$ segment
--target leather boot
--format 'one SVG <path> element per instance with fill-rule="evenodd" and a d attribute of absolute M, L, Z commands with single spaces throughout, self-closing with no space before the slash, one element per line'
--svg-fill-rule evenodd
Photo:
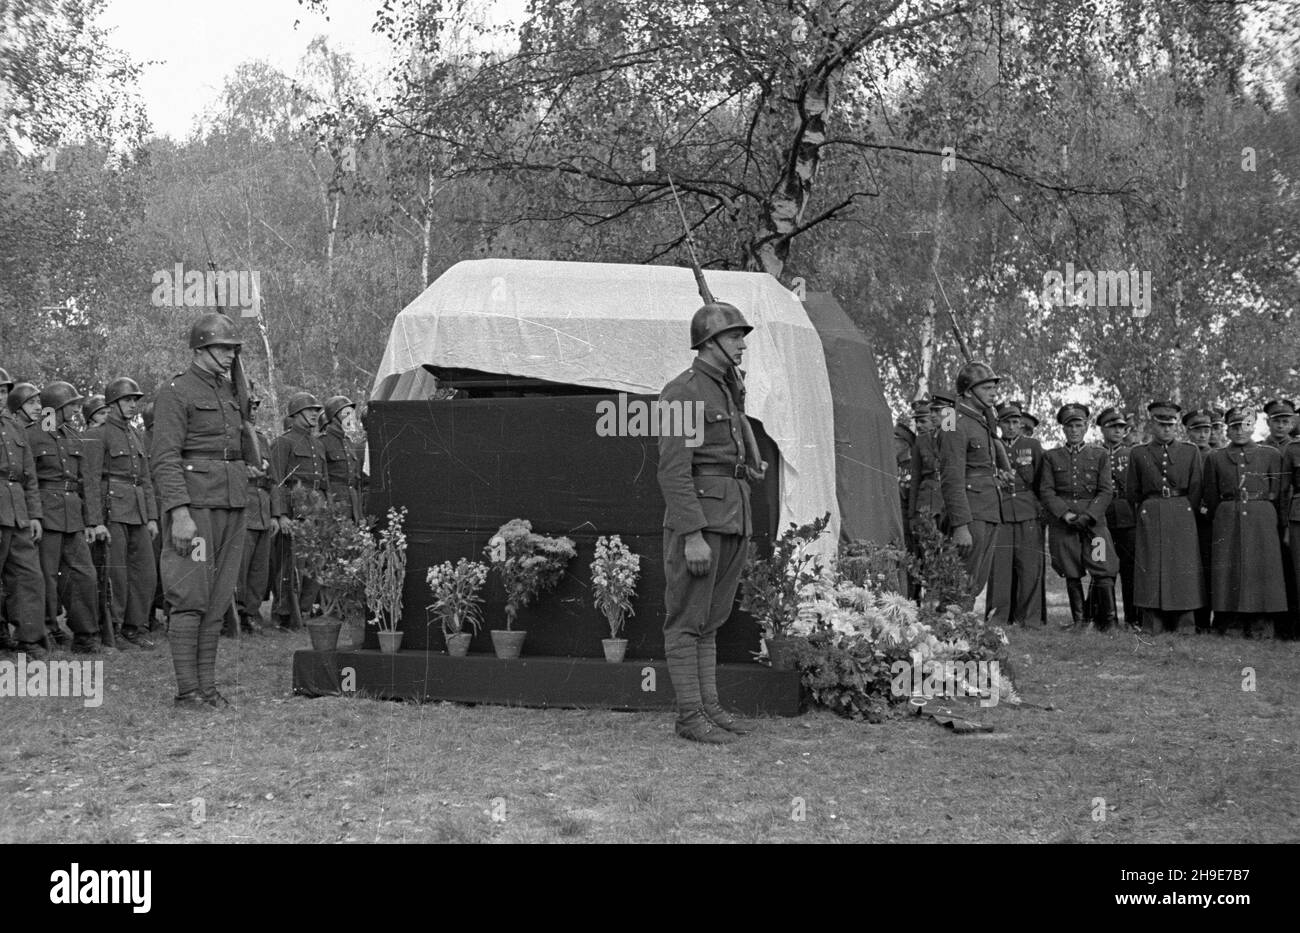
<path fill-rule="evenodd" d="M 703 711 L 700 687 L 697 643 L 683 644 L 667 649 L 667 663 L 676 698 L 677 716 L 675 731 L 679 737 L 707 744 L 727 744 L 735 740 L 735 736 L 713 723 Z"/>
<path fill-rule="evenodd" d="M 1094 608 L 1094 620 L 1098 629 L 1104 631 L 1112 629 L 1118 625 L 1117 609 L 1115 599 L 1115 578 L 1102 578 L 1094 580 L 1092 593 Z"/>
<path fill-rule="evenodd" d="M 735 735 L 746 735 L 755 731 L 755 724 L 735 717 L 721 706 L 716 683 L 716 635 L 700 637 L 697 648 L 698 665 L 702 707 L 709 720 L 715 725 Z"/>
<path fill-rule="evenodd" d="M 1062 624 L 1061 628 L 1069 628 L 1083 625 L 1086 621 L 1085 610 L 1085 595 L 1081 578 L 1067 578 L 1066 583 L 1071 615 L 1071 622 L 1067 625 Z"/>

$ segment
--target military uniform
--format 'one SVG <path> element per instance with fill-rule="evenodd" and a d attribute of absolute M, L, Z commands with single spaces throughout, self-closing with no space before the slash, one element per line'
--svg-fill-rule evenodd
<path fill-rule="evenodd" d="M 1049 545 L 1053 569 L 1066 579 L 1072 622 L 1075 626 L 1086 619 L 1103 630 L 1117 623 L 1114 596 L 1114 580 L 1120 565 L 1104 518 L 1114 494 L 1107 451 L 1081 442 L 1076 445 L 1066 444 L 1045 453 L 1039 481 L 1039 495 L 1053 520 L 1049 528 Z M 1089 411 L 1085 405 L 1065 405 L 1058 413 L 1058 422 L 1063 425 L 1070 420 L 1088 421 Z M 1092 580 L 1091 592 L 1085 597 L 1081 579 L 1086 573 Z M 1065 516 L 1071 513 L 1076 517 L 1068 523 Z"/>
<path fill-rule="evenodd" d="M 1196 631 L 1201 632 L 1211 631 L 1213 607 L 1213 579 L 1212 568 L 1213 512 L 1204 499 L 1196 510 L 1196 521 L 1205 597 L 1204 603 L 1194 614 Z M 1193 410 L 1183 415 L 1182 422 L 1187 432 L 1189 442 L 1193 443 L 1201 457 L 1203 476 L 1207 467 L 1207 459 L 1216 449 L 1212 444 L 1214 414 L 1208 410 Z"/>
<path fill-rule="evenodd" d="M 1155 439 L 1130 449 L 1126 494 L 1136 513 L 1135 544 L 1135 605 L 1144 611 L 1144 630 L 1158 631 L 1157 622 L 1167 631 L 1182 627 L 1196 609 L 1204 604 L 1199 548 L 1190 546 L 1198 540 L 1195 519 L 1202 497 L 1202 456 L 1193 444 L 1173 440 L 1166 444 Z M 1157 418 L 1176 425 L 1179 406 L 1166 402 L 1154 402 L 1147 408 Z"/>
<path fill-rule="evenodd" d="M 912 485 L 907 516 L 914 529 L 916 522 L 924 517 L 929 519 L 937 528 L 942 525 L 944 508 L 936 431 L 917 435 L 913 449 L 912 460 L 909 472 Z"/>
<path fill-rule="evenodd" d="M 103 525 L 101 492 L 96 478 L 99 465 L 98 444 L 86 444 L 70 423 L 64 421 L 47 432 L 39 421 L 27 427 L 27 436 L 35 463 L 43 515 L 43 534 L 38 546 L 45 583 L 45 617 L 47 630 L 58 641 L 61 635 L 57 621 L 60 599 L 64 603 L 75 650 L 89 650 L 97 641 L 97 581 L 84 529 Z"/>
<path fill-rule="evenodd" d="M 152 537 L 147 524 L 158 520 L 157 501 L 153 487 L 147 450 L 142 434 L 113 409 L 104 423 L 88 429 L 85 435 L 100 442 L 103 452 L 100 480 L 105 522 L 110 532 L 106 568 L 110 589 L 108 603 L 113 627 L 132 643 L 148 632 L 156 579 Z"/>
<path fill-rule="evenodd" d="M 1286 611 L 1287 604 L 1278 527 L 1286 521 L 1277 508 L 1283 485 L 1282 456 L 1276 449 L 1251 442 L 1214 451 L 1205 462 L 1204 501 L 1213 516 L 1213 540 L 1210 578 L 1217 627 L 1222 628 L 1229 622 L 1224 616 L 1240 616 L 1249 633 L 1254 617 Z M 1228 416 L 1230 426 L 1245 413 L 1253 424 L 1253 409 L 1233 409 Z"/>
<path fill-rule="evenodd" d="M 1279 638 L 1288 639 L 1294 637 L 1300 612 L 1300 588 L 1297 584 L 1296 568 L 1300 563 L 1300 541 L 1293 535 L 1288 534 L 1290 505 L 1286 504 L 1281 527 L 1282 536 L 1280 544 L 1283 560 L 1283 579 L 1288 598 L 1289 611 L 1277 620 L 1276 633 Z M 1260 445 L 1274 447 L 1284 456 L 1295 439 L 1296 406 L 1291 400 L 1275 399 L 1266 403 L 1264 410 L 1269 419 L 1270 436 Z"/>
<path fill-rule="evenodd" d="M 201 369 L 196 363 L 161 387 L 156 400 L 150 460 L 162 510 L 161 576 L 170 613 L 169 633 L 178 688 L 178 703 L 199 696 L 212 705 L 225 705 L 215 686 L 215 669 L 221 625 L 234 597 L 245 541 L 245 508 L 248 502 L 248 474 L 244 457 L 241 414 L 232 382 L 222 375 Z M 232 322 L 223 315 L 207 314 L 191 330 L 191 349 L 238 346 Z M 178 554 L 171 532 L 180 507 L 186 507 L 197 530 L 190 554 Z"/>
<path fill-rule="evenodd" d="M 989 583 L 988 612 L 991 621 L 1023 624 L 1040 615 L 1043 598 L 1042 555 L 1042 533 L 1039 521 L 1040 505 L 1036 492 L 1036 479 L 1043 456 L 1042 443 L 1033 437 L 1018 436 L 1004 443 L 1011 467 L 1012 479 L 1005 485 L 1002 501 L 1002 522 L 997 529 Z M 999 407 L 999 419 L 1020 418 L 1021 412 L 1014 402 Z"/>
<path fill-rule="evenodd" d="M 21 649 L 41 657 L 45 652 L 37 644 L 43 640 L 45 628 L 42 623 L 45 613 L 44 579 L 37 545 L 34 541 L 30 524 L 31 520 L 42 521 L 43 513 L 34 457 L 25 429 L 6 411 L 0 411 L 0 583 L 4 596 L 5 620 L 17 628 L 17 640 Z M 0 380 L 12 387 L 5 372 L 0 369 Z"/>
<path fill-rule="evenodd" d="M 941 484 L 947 527 L 950 532 L 962 526 L 967 526 L 973 540 L 965 561 L 972 602 L 986 587 L 991 570 L 994 540 L 1002 517 L 1002 504 L 996 470 L 1008 467 L 1005 453 L 988 418 L 975 401 L 964 397 L 956 403 L 950 431 L 942 423 L 938 431 Z"/>
<path fill-rule="evenodd" d="M 901 513 L 905 518 L 911 514 L 911 495 L 913 482 L 912 463 L 916 440 L 916 435 L 906 422 L 900 418 L 894 425 L 894 444 L 897 480 Z M 904 520 L 904 546 L 910 551 L 915 551 L 915 544 L 910 522 Z"/>
<path fill-rule="evenodd" d="M 282 515 L 294 519 L 293 491 L 300 487 L 324 494 L 327 489 L 327 457 L 323 443 L 309 428 L 294 425 L 272 442 L 270 459 L 282 502 Z M 291 535 L 278 535 L 273 545 L 277 553 L 276 600 L 272 611 L 284 628 L 296 628 L 301 625 L 303 613 L 309 612 L 319 588 L 316 583 L 304 575 L 300 576 L 293 554 Z M 312 407 L 320 407 L 311 399 Z"/>
<path fill-rule="evenodd" d="M 346 435 L 341 424 L 336 421 L 330 423 L 321 438 L 325 453 L 327 470 L 328 494 L 332 500 L 347 503 L 351 517 L 359 525 L 363 521 L 361 489 L 362 485 L 362 459 L 357 447 Z"/>
<path fill-rule="evenodd" d="M 1114 491 L 1114 495 L 1105 515 L 1107 529 L 1110 534 L 1118 560 L 1121 595 L 1125 625 L 1140 627 L 1139 615 L 1134 603 L 1134 534 L 1136 521 L 1134 510 L 1126 495 L 1130 446 L 1122 441 L 1114 445 L 1104 442 L 1099 446 L 1105 453 Z M 1098 427 L 1104 427 L 1114 424 L 1127 426 L 1123 416 L 1115 407 L 1104 409 L 1097 419 Z"/>
<path fill-rule="evenodd" d="M 248 504 L 246 508 L 246 539 L 236 591 L 236 604 L 240 617 L 241 627 L 246 631 L 255 631 L 261 619 L 261 607 L 267 597 L 270 584 L 270 559 L 275 535 L 273 529 L 276 520 L 284 515 L 283 491 L 270 456 L 271 442 L 267 435 L 260 430 L 255 432 L 263 476 L 254 476 L 250 470 L 248 486 Z"/>

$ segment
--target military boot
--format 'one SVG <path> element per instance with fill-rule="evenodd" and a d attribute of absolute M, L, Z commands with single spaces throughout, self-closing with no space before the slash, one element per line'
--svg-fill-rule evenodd
<path fill-rule="evenodd" d="M 1112 630 L 1118 626 L 1117 609 L 1115 599 L 1115 578 L 1102 578 L 1094 580 L 1092 593 L 1094 612 L 1094 620 L 1098 629 L 1103 631 Z"/>
<path fill-rule="evenodd" d="M 697 643 L 673 646 L 666 652 L 669 671 L 675 694 L 678 715 L 675 725 L 675 733 L 682 738 L 707 744 L 727 744 L 735 740 L 735 736 L 711 721 L 702 708 L 699 676 Z"/>
<path fill-rule="evenodd" d="M 716 636 L 712 635 L 700 638 L 697 649 L 698 665 L 702 707 L 708 719 L 715 725 L 735 735 L 747 735 L 755 731 L 756 724 L 735 717 L 722 706 L 719 699 L 716 680 Z"/>
<path fill-rule="evenodd" d="M 1068 624 L 1062 624 L 1061 628 L 1071 628 L 1083 625 L 1086 620 L 1085 605 L 1086 601 L 1081 578 L 1067 578 L 1066 583 L 1072 622 Z"/>

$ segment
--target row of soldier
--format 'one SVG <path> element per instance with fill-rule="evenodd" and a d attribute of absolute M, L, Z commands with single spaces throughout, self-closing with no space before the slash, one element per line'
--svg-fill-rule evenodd
<path fill-rule="evenodd" d="M 954 395 L 937 393 L 913 406 L 914 433 L 901 419 L 895 431 L 901 497 L 909 540 L 914 548 L 920 525 L 932 522 L 948 536 L 963 557 L 973 596 L 986 590 L 985 611 L 991 621 L 1019 624 L 1046 622 L 1045 559 L 1066 583 L 1070 615 L 1062 627 L 1103 630 L 1118 627 L 1120 605 L 1125 625 L 1151 633 L 1174 630 L 1225 632 L 1238 629 L 1247 637 L 1293 637 L 1299 612 L 1295 583 L 1300 558 L 1300 482 L 1300 447 L 1295 404 L 1282 398 L 1266 403 L 1269 438 L 1253 441 L 1257 412 L 1252 406 L 1187 411 L 1167 399 L 1148 404 L 1148 439 L 1140 440 L 1119 408 L 1107 407 L 1093 421 L 1088 405 L 1068 403 L 1055 414 L 1066 443 L 1046 451 L 1034 433 L 1040 422 L 1019 401 L 997 402 L 998 375 L 978 361 L 960 368 Z M 1084 440 L 1091 423 L 1101 432 L 1099 445 Z M 1175 438 L 1181 421 L 1187 441 Z"/>
<path fill-rule="evenodd" d="M 101 396 L 83 397 L 69 382 L 53 381 L 43 386 L 15 381 L 0 367 L 0 623 L 0 650 L 19 650 L 38 660 L 59 646 L 77 653 L 155 648 L 151 633 L 162 627 L 156 614 L 168 614 L 158 571 L 163 544 L 159 527 L 160 510 L 166 507 L 155 488 L 150 450 L 154 439 L 153 408 L 132 378 L 110 380 Z M 315 597 L 315 584 L 299 572 L 292 551 L 293 488 L 306 487 L 344 504 L 356 522 L 362 521 L 362 442 L 356 439 L 356 406 L 347 396 L 330 397 L 323 406 L 310 393 L 298 393 L 289 400 L 283 433 L 273 440 L 264 430 L 255 430 L 259 467 L 249 466 L 244 515 L 245 537 L 233 602 L 225 618 L 224 634 L 261 632 L 263 602 L 274 595 L 272 615 L 282 629 L 297 629 Z M 229 444 L 218 455 L 230 461 L 243 455 L 237 444 Z M 200 469 L 202 459 L 185 460 L 185 470 Z M 249 403 L 255 413 L 261 401 L 254 393 Z M 59 625 L 61 608 L 71 633 Z"/>

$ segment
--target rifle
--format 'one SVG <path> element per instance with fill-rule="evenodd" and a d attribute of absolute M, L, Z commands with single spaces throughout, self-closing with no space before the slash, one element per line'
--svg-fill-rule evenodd
<path fill-rule="evenodd" d="M 953 333 L 965 362 L 970 363 L 973 359 L 954 310 L 946 297 L 942 284 L 937 275 L 932 270 L 937 286 L 945 304 Z"/>
<path fill-rule="evenodd" d="M 98 580 L 98 590 L 97 611 L 102 641 L 105 647 L 116 648 L 116 641 L 111 609 L 112 583 L 107 564 L 109 553 L 109 545 L 104 542 L 95 542 L 92 546 L 92 559 L 96 569 Z"/>
<path fill-rule="evenodd" d="M 756 438 L 747 416 L 744 412 L 745 388 L 743 380 L 743 372 L 736 366 L 731 367 L 737 387 L 737 396 L 736 403 L 741 412 L 742 433 L 750 468 L 758 473 L 760 479 L 768 464 L 761 457 Z M 722 304 L 712 294 L 707 284 L 694 247 L 692 234 L 670 173 L 665 173 L 684 229 L 685 238 L 698 291 L 706 305 Z"/>
<path fill-rule="evenodd" d="M 252 413 L 251 394 L 242 363 L 241 348 L 237 346 L 231 368 L 231 378 L 235 391 L 241 418 L 241 448 L 244 462 L 260 469 L 261 461 L 255 430 L 255 420 Z M 208 270 L 215 275 L 217 269 L 205 228 L 200 228 L 207 253 Z M 217 306 L 225 313 L 226 305 L 222 303 Z"/>

